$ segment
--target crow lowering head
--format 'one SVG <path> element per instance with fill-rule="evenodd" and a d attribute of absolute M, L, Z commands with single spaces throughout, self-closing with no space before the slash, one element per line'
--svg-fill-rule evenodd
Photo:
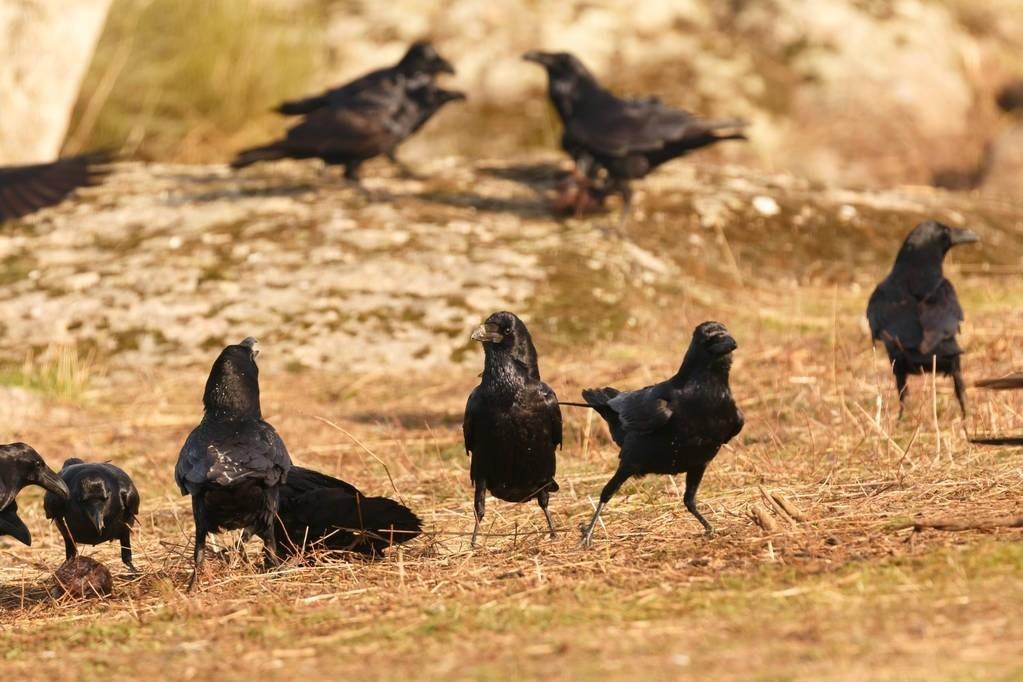
<path fill-rule="evenodd" d="M 19 443 L 0 445 L 0 510 L 10 503 L 21 489 L 28 485 L 38 485 L 66 500 L 70 492 L 63 480 L 47 466 L 41 456 L 30 445 Z"/>
<path fill-rule="evenodd" d="M 955 246 L 977 242 L 980 238 L 973 232 L 966 229 L 952 228 L 936 221 L 926 221 L 916 226 L 906 238 L 896 258 L 895 266 L 897 270 L 901 266 L 935 265 L 939 266 L 948 250 Z"/>
<path fill-rule="evenodd" d="M 427 74 L 432 76 L 440 73 L 455 74 L 454 67 L 440 55 L 429 41 L 418 41 L 412 44 L 397 66 L 397 69 L 406 75 Z"/>
<path fill-rule="evenodd" d="M 597 87 L 596 80 L 580 60 L 570 53 L 562 52 L 545 52 L 533 50 L 522 55 L 524 60 L 536 63 L 544 67 L 548 75 L 549 95 L 563 119 L 572 114 L 577 100 L 582 94 L 582 86 Z"/>
<path fill-rule="evenodd" d="M 224 419 L 261 419 L 259 395 L 258 370 L 255 359 L 258 354 L 257 341 L 252 337 L 248 337 L 238 344 L 227 346 L 218 357 L 213 366 L 206 384 L 203 400 L 205 411 Z"/>
<path fill-rule="evenodd" d="M 91 523 L 98 533 L 102 533 L 105 526 L 105 519 L 112 515 L 112 508 L 111 491 L 105 479 L 96 472 L 79 479 L 72 493 L 73 498 L 79 503 Z"/>
<path fill-rule="evenodd" d="M 471 334 L 471 339 L 483 343 L 485 355 L 485 372 L 496 364 L 506 365 L 509 361 L 527 370 L 532 375 L 539 379 L 537 354 L 530 335 L 524 323 L 513 313 L 502 311 L 493 314 Z"/>

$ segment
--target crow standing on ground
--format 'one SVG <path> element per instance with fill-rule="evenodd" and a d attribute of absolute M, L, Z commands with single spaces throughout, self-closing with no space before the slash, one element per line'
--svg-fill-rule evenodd
<path fill-rule="evenodd" d="M 55 494 L 66 498 L 69 494 L 68 488 L 62 479 L 46 465 L 41 456 L 31 447 L 23 443 L 0 444 L 0 536 L 9 535 L 26 545 L 31 545 L 31 533 L 17 514 L 17 505 L 15 499 L 21 489 L 28 485 L 38 485 Z"/>
<path fill-rule="evenodd" d="M 621 447 L 619 468 L 602 490 L 596 510 L 588 526 L 583 529 L 583 546 L 589 546 L 602 509 L 627 479 L 648 474 L 687 474 L 683 501 L 687 510 L 702 524 L 709 535 L 714 530 L 696 507 L 696 494 L 706 468 L 722 446 L 741 431 L 744 421 L 742 413 L 735 403 L 729 387 L 729 372 L 736 343 L 723 324 L 715 322 L 705 322 L 696 327 L 689 347 L 677 373 L 667 381 L 635 391 L 625 392 L 609 387 L 583 390 L 584 403 L 561 403 L 594 408 L 608 424 L 612 439 Z"/>
<path fill-rule="evenodd" d="M 58 204 L 78 188 L 97 184 L 107 172 L 101 166 L 110 160 L 107 153 L 92 153 L 64 158 L 50 163 L 0 167 L 0 223 L 22 217 L 42 208 Z"/>
<path fill-rule="evenodd" d="M 867 315 L 873 341 L 883 341 L 895 378 L 899 395 L 901 417 L 907 392 L 907 375 L 931 372 L 934 368 L 943 375 L 952 377 L 956 395 L 964 418 L 966 414 L 965 390 L 960 363 L 961 350 L 956 339 L 963 313 L 952 284 L 943 275 L 942 264 L 946 253 L 954 246 L 978 242 L 978 236 L 970 230 L 951 228 L 935 221 L 927 221 L 916 226 L 903 243 L 890 273 L 876 288 L 869 299 Z"/>
<path fill-rule="evenodd" d="M 562 441 L 562 417 L 555 393 L 540 377 L 536 351 L 524 322 L 510 312 L 493 313 L 470 337 L 483 344 L 485 356 L 481 382 L 469 395 L 464 417 L 463 430 L 466 453 L 471 455 L 470 476 L 475 488 L 475 523 L 471 542 L 475 546 L 484 512 L 487 489 L 498 499 L 518 503 L 536 499 L 545 516 L 551 537 L 556 537 L 548 506 L 549 494 L 560 489 L 554 479 L 556 468 L 556 450 Z"/>
<path fill-rule="evenodd" d="M 447 102 L 466 99 L 462 92 L 444 90 L 429 82 L 412 90 L 395 95 L 400 101 L 395 103 L 361 102 L 349 106 L 325 107 L 314 110 L 287 132 L 285 138 L 267 145 L 241 151 L 231 164 L 235 168 L 241 168 L 257 162 L 291 158 L 296 159 L 319 158 L 329 165 L 344 165 L 346 179 L 358 182 L 360 165 L 365 161 L 383 154 L 396 163 L 395 151 L 399 145 L 420 128 Z"/>
<path fill-rule="evenodd" d="M 421 533 L 421 521 L 411 510 L 396 501 L 383 497 L 367 497 L 349 483 L 304 467 L 294 466 L 289 471 L 287 481 L 280 487 L 280 504 L 276 529 L 277 551 L 280 557 L 289 557 L 307 548 L 346 551 L 373 557 L 381 555 L 389 546 L 409 541 Z"/>
<path fill-rule="evenodd" d="M 741 131 L 748 123 L 739 119 L 704 120 L 688 112 L 669 107 L 656 98 L 622 99 L 603 88 L 581 62 L 571 54 L 530 51 L 523 58 L 545 67 L 548 76 L 549 96 L 563 123 L 562 147 L 575 160 L 578 173 L 596 194 L 621 194 L 624 202 L 622 221 L 627 218 L 632 199 L 631 180 L 642 178 L 661 164 L 700 148 L 725 140 L 745 140 L 745 136 Z M 607 175 L 605 186 L 596 185 L 602 171 Z"/>
<path fill-rule="evenodd" d="M 131 530 L 138 514 L 140 501 L 139 492 L 129 476 L 121 469 L 109 463 L 85 463 L 82 459 L 73 458 L 66 460 L 59 475 L 71 493 L 67 498 L 49 491 L 44 498 L 46 517 L 54 521 L 65 542 L 66 561 L 78 555 L 77 543 L 93 545 L 114 541 L 120 542 L 122 563 L 133 573 L 139 573 L 132 563 Z"/>
<path fill-rule="evenodd" d="M 206 384 L 203 401 L 205 411 L 202 421 L 190 434 L 180 452 L 175 471 L 175 479 L 183 495 L 191 495 L 195 530 L 194 570 L 188 588 L 193 589 L 203 562 L 206 536 L 210 531 L 242 529 L 261 538 L 264 544 L 265 564 L 269 566 L 277 563 L 274 521 L 278 508 L 280 485 L 285 482 L 291 463 L 285 444 L 271 425 L 262 419 L 260 408 L 256 340 L 249 336 L 239 344 L 226 347 L 215 361 Z"/>

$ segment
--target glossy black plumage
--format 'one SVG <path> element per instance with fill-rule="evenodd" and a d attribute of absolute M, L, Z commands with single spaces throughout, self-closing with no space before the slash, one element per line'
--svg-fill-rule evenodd
<path fill-rule="evenodd" d="M 578 171 L 591 185 L 590 190 L 595 194 L 621 193 L 625 203 L 623 218 L 627 213 L 631 200 L 630 180 L 642 178 L 661 164 L 700 148 L 725 140 L 746 140 L 742 130 L 748 123 L 739 119 L 707 120 L 685 111 L 669 107 L 656 98 L 622 99 L 603 88 L 581 62 L 571 54 L 530 51 L 523 57 L 544 67 L 548 76 L 548 94 L 563 124 L 562 147 L 576 162 Z M 601 172 L 607 175 L 605 185 L 600 185 Z"/>
<path fill-rule="evenodd" d="M 307 549 L 322 549 L 352 552 L 368 556 L 380 556 L 389 546 L 409 541 L 421 533 L 421 521 L 411 510 L 396 501 L 383 497 L 367 497 L 349 483 L 304 467 L 293 466 L 288 474 L 287 482 L 281 486 L 278 518 L 275 532 L 279 556 L 288 557 Z"/>
<path fill-rule="evenodd" d="M 280 485 L 285 481 L 291 465 L 290 457 L 283 441 L 271 425 L 262 419 L 260 408 L 256 341 L 250 337 L 239 344 L 226 347 L 214 363 L 206 385 L 203 401 L 205 411 L 201 423 L 191 432 L 180 452 L 175 471 L 175 480 L 183 495 L 191 495 L 196 531 L 195 570 L 189 587 L 193 586 L 203 561 L 206 536 L 210 531 L 242 529 L 263 539 L 267 565 L 277 564 L 274 519 L 278 509 Z"/>
<path fill-rule="evenodd" d="M 583 544 L 588 546 L 602 509 L 625 481 L 632 476 L 687 473 L 684 504 L 709 533 L 713 528 L 695 507 L 696 492 L 706 469 L 721 447 L 741 431 L 744 419 L 730 392 L 729 372 L 736 343 L 722 323 L 705 322 L 696 327 L 689 347 L 677 373 L 668 380 L 636 391 L 624 392 L 608 387 L 583 390 L 583 397 L 587 405 L 596 410 L 608 424 L 613 440 L 621 447 L 619 468 L 602 490 L 597 508 L 590 523 L 583 531 Z"/>
<path fill-rule="evenodd" d="M 115 541 L 120 542 L 122 562 L 133 572 L 138 572 L 133 563 L 131 543 L 131 531 L 139 511 L 140 498 L 138 490 L 126 472 L 110 463 L 86 463 L 80 459 L 73 458 L 66 460 L 59 475 L 71 492 L 68 498 L 49 492 L 43 497 L 46 516 L 54 521 L 65 542 L 66 561 L 78 555 L 77 544 L 95 545 Z"/>
<path fill-rule="evenodd" d="M 556 472 L 556 450 L 562 441 L 562 417 L 555 393 L 540 377 L 536 352 L 529 333 L 522 321 L 510 312 L 493 313 L 472 335 L 472 339 L 482 343 L 485 355 L 481 383 L 470 393 L 464 416 L 463 428 L 465 449 L 471 457 L 470 476 L 475 488 L 475 525 L 472 539 L 475 543 L 485 510 L 485 497 L 488 490 L 498 499 L 518 503 L 536 499 L 544 513 L 552 538 L 556 534 L 548 509 L 549 494 L 559 489 L 554 477 Z"/>
<path fill-rule="evenodd" d="M 63 158 L 49 163 L 0 167 L 0 223 L 22 217 L 42 208 L 58 204 L 78 188 L 97 184 L 107 174 L 102 165 L 109 161 L 109 155 L 105 153 L 93 153 Z"/>
<path fill-rule="evenodd" d="M 26 545 L 31 545 L 31 533 L 17 513 L 18 508 L 15 499 L 19 492 L 28 485 L 38 485 L 58 496 L 68 497 L 68 488 L 61 478 L 47 466 L 41 456 L 31 447 L 23 443 L 0 444 L 0 536 L 9 535 Z"/>
<path fill-rule="evenodd" d="M 868 302 L 867 316 L 873 341 L 883 341 L 895 377 L 900 400 L 900 416 L 907 393 L 907 375 L 935 371 L 952 377 L 957 399 L 964 417 L 966 413 L 965 390 L 960 363 L 961 350 L 956 339 L 963 313 L 953 286 L 944 276 L 942 266 L 945 255 L 952 246 L 976 242 L 978 238 L 972 231 L 952 228 L 934 221 L 927 221 L 916 226 L 903 243 L 890 273 L 875 289 Z"/>

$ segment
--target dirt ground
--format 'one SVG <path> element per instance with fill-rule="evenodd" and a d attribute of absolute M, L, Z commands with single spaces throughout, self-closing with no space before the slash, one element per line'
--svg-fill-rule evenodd
<path fill-rule="evenodd" d="M 53 601 L 46 593 L 49 576 L 63 558 L 61 538 L 43 516 L 39 490 L 27 489 L 18 500 L 36 540 L 30 549 L 0 538 L 0 667 L 6 679 L 318 677 L 376 679 L 741 679 L 958 680 L 1023 678 L 1023 531 L 998 524 L 1023 515 L 1021 450 L 973 446 L 966 434 L 1023 433 L 1023 395 L 970 390 L 970 415 L 962 421 L 947 379 L 917 378 L 901 421 L 886 359 L 872 351 L 862 315 L 871 286 L 886 273 L 899 242 L 917 220 L 929 215 L 976 229 L 983 242 L 951 254 L 947 268 L 966 310 L 964 366 L 968 382 L 1021 368 L 1023 206 L 980 196 L 956 197 L 909 187 L 882 194 L 811 187 L 792 178 L 751 176 L 735 169 L 679 167 L 644 182 L 634 222 L 619 232 L 611 215 L 556 222 L 545 215 L 539 196 L 554 172 L 531 163 L 489 173 L 441 161 L 428 181 L 370 180 L 370 189 L 394 194 L 386 209 L 299 166 L 300 190 L 265 203 L 264 175 L 237 201 L 278 220 L 276 231 L 248 215 L 222 215 L 263 259 L 236 258 L 231 274 L 153 296 L 188 302 L 171 315 L 158 306 L 147 318 L 145 286 L 161 287 L 153 263 L 178 272 L 218 266 L 211 254 L 230 252 L 189 219 L 213 214 L 239 197 L 198 188 L 221 173 L 128 167 L 81 206 L 53 211 L 5 235 L 4 335 L 3 439 L 30 442 L 56 468 L 66 456 L 113 461 L 131 473 L 142 492 L 142 513 L 134 541 L 141 578 L 125 576 L 112 546 L 85 549 L 115 571 L 115 595 L 92 602 Z M 681 503 L 681 480 L 655 476 L 627 483 L 606 510 L 590 551 L 579 548 L 578 525 L 587 519 L 617 457 L 602 421 L 585 411 L 564 407 L 566 430 L 552 510 L 561 535 L 550 541 L 537 507 L 489 501 L 482 546 L 470 549 L 471 493 L 460 427 L 465 398 L 476 382 L 483 354 L 467 342 L 472 326 L 498 307 L 515 308 L 531 324 L 545 380 L 569 401 L 585 386 L 640 387 L 674 372 L 697 322 L 724 321 L 739 342 L 731 382 L 747 426 L 710 466 L 698 501 L 718 533 L 708 539 Z M 263 414 L 282 433 L 295 461 L 346 478 L 368 493 L 395 496 L 421 514 L 425 535 L 377 562 L 329 560 L 262 573 L 231 552 L 210 560 L 198 592 L 185 594 L 193 522 L 171 479 L 177 451 L 201 415 L 202 384 L 220 344 L 259 336 Z M 317 292 L 295 315 L 344 309 L 351 299 L 391 311 L 373 265 L 398 258 L 384 237 L 400 228 L 417 237 L 410 256 L 424 269 L 481 286 L 481 298 L 450 299 L 445 326 L 402 314 L 352 316 L 348 325 L 299 324 L 262 295 L 310 281 Z M 179 211 L 185 247 L 157 258 L 167 239 L 140 239 L 146 205 Z M 429 305 L 450 281 L 426 277 L 392 285 L 410 308 Z M 377 242 L 345 251 L 321 217 L 343 213 L 357 239 L 372 229 Z M 210 323 L 229 299 L 256 309 L 252 322 Z M 160 193 L 114 191 L 148 174 L 172 185 Z M 142 330 L 131 343 L 87 322 L 98 318 Z M 198 319 L 193 336 L 184 320 L 161 337 L 152 332 L 164 315 Z M 507 290 L 479 283 L 508 269 L 526 274 Z M 102 277 L 76 289 L 66 284 L 99 262 Z M 934 520 L 985 526 L 952 531 L 913 527 Z M 350 276 L 366 286 L 330 287 L 323 278 Z M 115 294 L 134 287 L 142 304 L 120 305 Z M 297 205 L 308 219 L 290 232 L 284 228 Z M 315 256 L 332 247 L 342 253 L 329 267 Z M 775 524 L 767 531 L 752 518 L 755 505 Z M 107 220 L 118 211 L 139 213 L 137 222 Z M 395 214 L 382 225 L 367 217 L 384 209 Z M 405 340 L 381 352 L 373 340 Z M 425 344 L 434 349 L 417 365 L 415 351 Z M 259 224 L 267 243 L 247 241 Z"/>

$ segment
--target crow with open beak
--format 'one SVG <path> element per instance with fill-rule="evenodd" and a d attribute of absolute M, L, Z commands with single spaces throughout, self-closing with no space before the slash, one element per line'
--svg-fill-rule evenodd
<path fill-rule="evenodd" d="M 17 514 L 17 505 L 15 499 L 21 489 L 29 485 L 38 485 L 58 496 L 67 498 L 70 492 L 63 480 L 48 467 L 40 455 L 31 447 L 23 443 L 0 444 L 0 535 L 10 535 L 29 547 L 32 540 L 30 531 Z"/>

